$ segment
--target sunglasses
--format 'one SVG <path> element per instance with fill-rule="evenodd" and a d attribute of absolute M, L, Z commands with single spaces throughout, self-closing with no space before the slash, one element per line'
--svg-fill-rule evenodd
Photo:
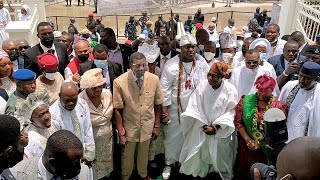
<path fill-rule="evenodd" d="M 31 46 L 26 45 L 24 46 L 20 46 L 19 49 L 21 50 L 25 49 L 29 49 Z"/>

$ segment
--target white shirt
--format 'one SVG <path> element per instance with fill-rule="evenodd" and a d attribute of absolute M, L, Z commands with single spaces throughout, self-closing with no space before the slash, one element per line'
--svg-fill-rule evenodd
<path fill-rule="evenodd" d="M 68 130 L 72 132 L 76 135 L 81 137 L 77 137 L 82 141 L 84 148 L 84 153 L 86 157 L 86 159 L 90 161 L 94 160 L 95 152 L 95 145 L 93 135 L 92 126 L 90 118 L 90 110 L 87 103 L 84 99 L 80 98 L 78 98 L 77 104 L 74 110 L 70 111 L 69 111 L 62 107 L 60 100 L 58 100 L 53 104 L 50 106 L 49 111 L 51 112 L 52 118 L 52 125 L 58 130 L 64 129 Z M 75 120 L 71 118 L 73 117 L 73 113 L 75 113 L 77 118 L 78 122 L 74 122 Z M 80 127 L 80 132 L 78 132 L 77 127 L 75 123 L 79 123 Z"/>
<path fill-rule="evenodd" d="M 168 54 L 165 56 L 160 53 L 160 67 L 161 73 L 162 73 L 164 66 L 164 59 L 162 58 L 166 57 L 168 62 L 169 59 L 171 59 L 171 52 L 170 50 L 169 54 Z"/>
<path fill-rule="evenodd" d="M 226 26 L 223 31 L 225 33 L 230 33 L 236 28 L 234 26 L 230 27 L 231 26 Z"/>
<path fill-rule="evenodd" d="M 57 53 L 54 43 L 52 44 L 51 48 L 48 48 L 41 44 L 41 41 L 40 43 L 40 47 L 44 50 L 42 51 L 47 52 L 49 50 L 54 50 L 54 55 L 55 55 L 57 59 L 59 59 Z"/>

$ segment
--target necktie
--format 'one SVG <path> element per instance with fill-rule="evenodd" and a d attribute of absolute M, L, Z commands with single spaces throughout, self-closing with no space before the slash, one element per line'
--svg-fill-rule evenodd
<path fill-rule="evenodd" d="M 55 50 L 51 49 L 50 49 L 46 52 L 53 54 L 54 56 Z"/>
<path fill-rule="evenodd" d="M 168 59 L 165 55 L 162 59 L 164 63 L 164 65 L 167 61 Z"/>
<path fill-rule="evenodd" d="M 139 88 L 140 89 L 141 89 L 143 84 L 143 80 L 142 79 L 138 79 L 136 82 Z"/>

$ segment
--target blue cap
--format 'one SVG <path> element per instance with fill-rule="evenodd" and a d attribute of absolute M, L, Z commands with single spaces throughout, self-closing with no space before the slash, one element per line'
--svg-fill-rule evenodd
<path fill-rule="evenodd" d="M 30 81 L 34 79 L 35 79 L 36 75 L 34 72 L 28 69 L 18 69 L 17 71 L 13 73 L 13 78 L 18 81 Z"/>
<path fill-rule="evenodd" d="M 318 35 L 316 35 L 316 40 L 320 39 L 320 34 Z"/>
<path fill-rule="evenodd" d="M 312 76 L 319 76 L 320 70 L 320 65 L 318 63 L 310 61 L 308 61 L 304 63 L 301 68 L 300 71 L 301 72 L 307 75 Z"/>

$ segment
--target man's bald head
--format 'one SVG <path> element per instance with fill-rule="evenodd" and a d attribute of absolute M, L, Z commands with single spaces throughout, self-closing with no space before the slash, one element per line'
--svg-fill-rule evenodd
<path fill-rule="evenodd" d="M 63 83 L 60 89 L 59 98 L 60 96 L 60 101 L 63 107 L 68 110 L 70 111 L 74 109 L 77 103 L 78 97 L 78 89 L 77 85 L 71 82 L 66 82 L 64 83 Z"/>
<path fill-rule="evenodd" d="M 209 40 L 209 35 L 207 31 L 208 30 L 202 29 L 198 29 L 196 33 L 196 38 L 198 42 L 198 44 L 202 44 L 202 45 L 206 44 Z"/>
<path fill-rule="evenodd" d="M 18 46 L 16 42 L 17 41 L 15 41 L 11 39 L 6 39 L 8 40 L 3 41 L 2 45 L 2 49 L 7 52 L 8 50 L 12 50 L 12 46 L 13 47 L 17 49 L 17 45 Z"/>
<path fill-rule="evenodd" d="M 304 36 L 300 31 L 296 31 L 294 32 L 290 35 L 290 39 L 295 41 L 299 43 L 299 47 L 302 47 L 300 46 L 304 45 L 305 41 Z"/>
<path fill-rule="evenodd" d="M 319 169 L 320 165 L 320 138 L 316 137 L 301 137 L 291 141 L 288 145 L 287 144 L 279 154 L 277 160 L 278 180 L 288 174 L 294 177 L 293 178 L 298 180 L 313 179 L 320 179 L 320 173 Z"/>
<path fill-rule="evenodd" d="M 86 54 L 90 53 L 90 46 L 88 41 L 82 41 L 84 40 L 77 42 L 75 45 L 75 53 L 77 56 Z"/>

